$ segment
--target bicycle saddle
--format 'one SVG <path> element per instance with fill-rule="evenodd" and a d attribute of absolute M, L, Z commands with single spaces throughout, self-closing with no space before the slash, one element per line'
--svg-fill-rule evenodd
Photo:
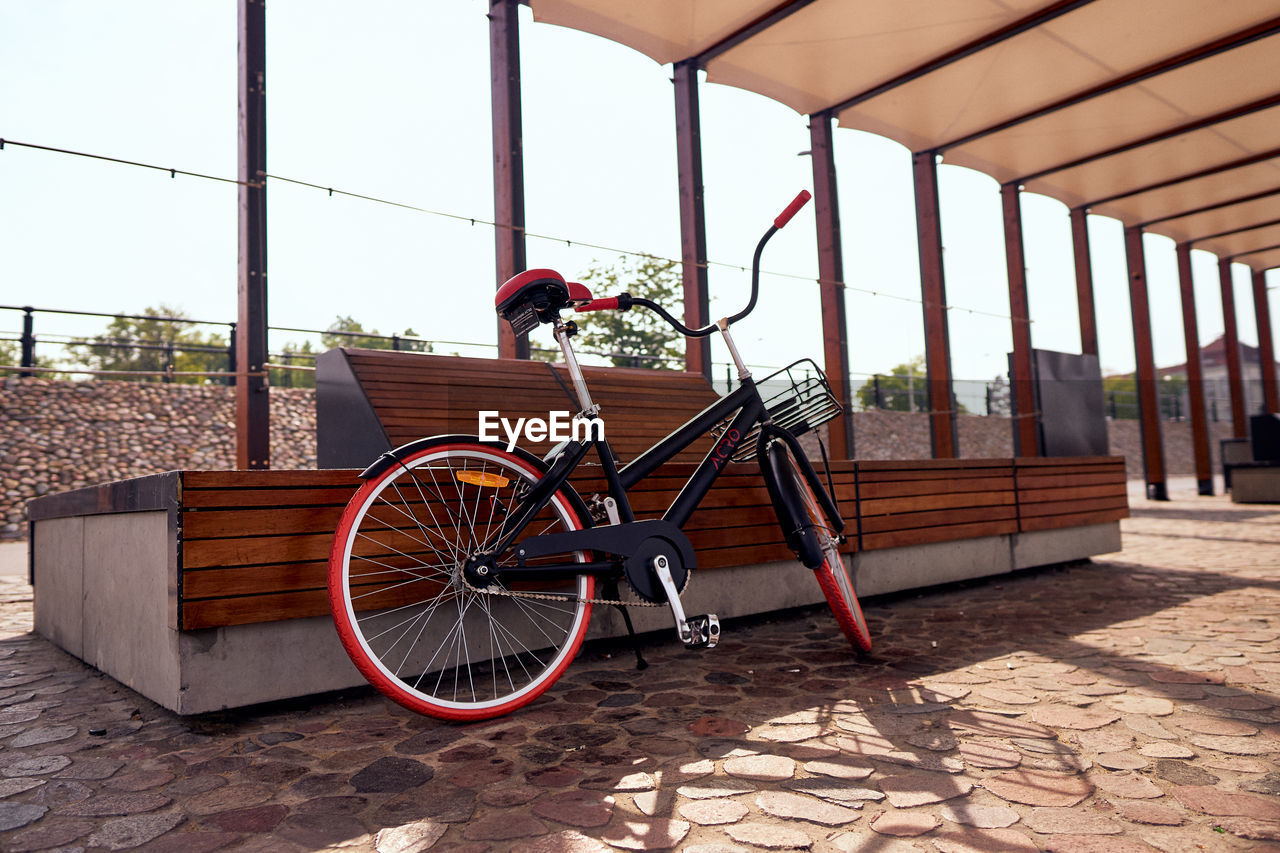
<path fill-rule="evenodd" d="M 561 310 L 587 304 L 593 299 L 590 291 L 582 284 L 575 282 L 566 282 L 560 274 L 551 269 L 531 269 L 513 276 L 499 288 L 495 297 L 496 312 L 509 322 L 517 334 L 525 334 L 541 323 L 554 322 Z"/>

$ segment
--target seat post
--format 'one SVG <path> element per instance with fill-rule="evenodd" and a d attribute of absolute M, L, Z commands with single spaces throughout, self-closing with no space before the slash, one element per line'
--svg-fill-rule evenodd
<path fill-rule="evenodd" d="M 560 346 L 565 357 L 567 367 L 573 380 L 576 393 L 583 413 L 591 412 L 595 408 L 586 385 L 585 380 L 571 345 L 568 325 L 557 317 L 554 324 L 554 335 Z"/>

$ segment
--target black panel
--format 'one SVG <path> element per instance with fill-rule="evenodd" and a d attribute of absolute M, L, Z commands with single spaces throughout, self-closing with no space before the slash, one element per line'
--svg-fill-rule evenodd
<path fill-rule="evenodd" d="M 316 362 L 316 420 L 317 466 L 322 469 L 345 468 L 363 469 L 391 447 L 389 440 L 350 365 L 343 349 L 332 349 L 318 356 Z"/>
<path fill-rule="evenodd" d="M 1254 461 L 1280 461 L 1280 415 L 1273 413 L 1250 416 L 1250 429 L 1253 457 Z"/>
<path fill-rule="evenodd" d="M 1032 349 L 1036 396 L 1039 413 L 1038 425 L 1042 455 L 1051 457 L 1082 456 L 1104 456 L 1109 454 L 1102 382 L 1098 355 L 1080 355 Z"/>

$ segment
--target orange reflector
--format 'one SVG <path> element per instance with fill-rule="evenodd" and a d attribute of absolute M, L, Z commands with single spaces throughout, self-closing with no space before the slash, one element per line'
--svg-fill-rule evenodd
<path fill-rule="evenodd" d="M 504 488 L 511 482 L 508 478 L 496 474 L 466 470 L 455 472 L 456 479 L 462 482 L 483 487 Z"/>

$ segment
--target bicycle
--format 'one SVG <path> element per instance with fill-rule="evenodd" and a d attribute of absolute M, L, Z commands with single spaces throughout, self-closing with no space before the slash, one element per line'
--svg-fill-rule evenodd
<path fill-rule="evenodd" d="M 560 317 L 562 311 L 650 309 L 687 338 L 721 334 L 738 372 L 739 385 L 622 468 L 603 435 L 585 435 L 559 444 L 543 460 L 518 447 L 459 434 L 425 438 L 387 452 L 361 474 L 363 482 L 343 512 L 330 552 L 329 599 L 340 639 L 357 668 L 383 694 L 414 711 L 454 721 L 498 717 L 536 700 L 563 673 L 581 646 L 594 603 L 618 606 L 634 641 L 627 605 L 669 606 L 680 640 L 688 647 L 714 648 L 721 630 L 715 614 L 686 616 L 680 598 L 697 558 L 682 528 L 729 461 L 757 461 L 788 546 L 815 575 L 840 627 L 856 650 L 869 652 L 872 640 L 838 548 L 845 527 L 838 508 L 795 437 L 841 412 L 821 372 L 776 397 L 763 398 L 728 330 L 756 307 L 763 247 L 811 197 L 803 190 L 765 232 L 754 252 L 750 301 L 741 312 L 699 329 L 690 329 L 653 301 L 626 294 L 600 299 L 551 270 L 529 270 L 510 279 L 496 294 L 496 309 L 519 335 L 547 322 L 559 344 L 581 409 L 575 419 L 590 424 L 598 415 L 570 342 L 577 325 Z M 662 518 L 636 520 L 627 492 L 708 431 L 718 438 Z M 594 448 L 609 494 L 586 503 L 567 480 Z M 624 581 L 640 600 L 621 601 L 617 590 Z"/>

